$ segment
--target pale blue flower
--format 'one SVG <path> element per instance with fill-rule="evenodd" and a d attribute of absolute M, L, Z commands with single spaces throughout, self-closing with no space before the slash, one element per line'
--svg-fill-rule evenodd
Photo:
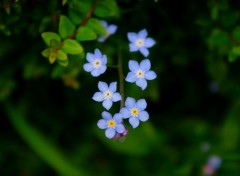
<path fill-rule="evenodd" d="M 219 156 L 210 156 L 208 159 L 208 160 L 207 164 L 216 169 L 217 169 L 221 166 L 222 160 Z"/>
<path fill-rule="evenodd" d="M 130 52 L 140 51 L 143 56 L 147 57 L 149 54 L 148 48 L 151 48 L 155 43 L 155 41 L 151 38 L 147 38 L 147 36 L 148 34 L 146 29 L 144 29 L 137 33 L 131 32 L 127 33 L 127 36 L 129 40 L 131 43 L 129 44 Z"/>
<path fill-rule="evenodd" d="M 156 78 L 156 73 L 154 71 L 150 70 L 151 66 L 150 60 L 148 59 L 144 59 L 146 60 L 141 61 L 140 65 L 137 61 L 131 60 L 130 60 L 128 64 L 129 66 L 130 71 L 127 76 L 125 80 L 128 82 L 132 82 L 130 83 L 136 82 L 136 85 L 142 88 L 143 91 L 147 86 L 147 81 L 145 80 L 152 80 Z"/>
<path fill-rule="evenodd" d="M 106 35 L 100 36 L 99 35 L 98 41 L 100 42 L 104 42 L 109 36 L 114 34 L 116 31 L 118 27 L 117 26 L 112 24 L 111 25 L 107 25 L 109 24 L 105 21 L 103 19 L 101 22 L 103 26 L 106 30 L 107 31 Z"/>
<path fill-rule="evenodd" d="M 84 64 L 83 67 L 86 72 L 91 72 L 92 76 L 96 77 L 102 74 L 106 71 L 107 65 L 106 67 L 107 62 L 107 58 L 106 55 L 102 55 L 102 54 L 99 49 L 95 49 L 94 54 L 90 53 L 87 53 L 87 54 L 86 58 L 89 63 Z"/>
<path fill-rule="evenodd" d="M 146 99 L 141 99 L 136 102 L 136 100 L 134 98 L 128 97 L 125 102 L 125 107 L 120 110 L 120 114 L 121 114 L 123 119 L 125 119 L 129 118 L 129 122 L 132 126 L 134 128 L 138 127 L 140 121 L 144 122 L 148 120 L 149 119 L 149 115 L 145 110 L 146 106 L 147 108 L 147 104 L 145 100 Z"/>
<path fill-rule="evenodd" d="M 99 81 L 98 86 L 98 87 L 100 91 L 101 92 L 97 92 L 93 95 L 92 99 L 98 102 L 102 102 L 103 107 L 107 109 L 108 110 L 110 109 L 114 101 L 115 102 L 120 101 L 122 98 L 120 94 L 121 93 L 116 92 L 117 88 L 117 82 L 112 82 L 108 87 L 107 83 Z"/>
<path fill-rule="evenodd" d="M 105 132 L 106 137 L 108 138 L 112 138 L 117 134 L 125 132 L 125 128 L 123 124 L 122 123 L 122 118 L 120 113 L 116 113 L 112 119 L 112 115 L 108 112 L 104 111 L 102 114 L 103 119 L 99 120 L 97 124 L 100 129 L 106 129 Z"/>

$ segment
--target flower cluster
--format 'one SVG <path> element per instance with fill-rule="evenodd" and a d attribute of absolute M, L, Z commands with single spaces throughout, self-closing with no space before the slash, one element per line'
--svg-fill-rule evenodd
<path fill-rule="evenodd" d="M 222 159 L 218 156 L 211 156 L 208 158 L 207 165 L 206 163 L 203 167 L 203 171 L 202 169 L 204 175 L 208 176 L 215 175 L 213 174 L 217 171 L 216 170 L 220 168 L 222 161 Z"/>
<path fill-rule="evenodd" d="M 149 119 L 149 115 L 147 111 L 145 111 L 147 104 L 146 100 L 144 99 L 135 100 L 135 99 L 131 97 L 127 97 L 125 101 L 122 96 L 123 92 L 117 92 L 117 82 L 115 81 L 108 84 L 106 82 L 98 81 L 98 88 L 100 90 L 93 95 L 92 99 L 98 102 L 102 102 L 102 106 L 107 110 L 111 110 L 110 109 L 115 102 L 122 101 L 125 107 L 121 107 L 118 113 L 116 113 L 112 116 L 109 112 L 105 111 L 102 112 L 102 119 L 99 120 L 97 124 L 98 127 L 105 130 L 105 137 L 110 138 L 123 139 L 128 133 L 128 131 L 123 123 L 123 119 L 127 119 L 132 127 L 135 128 L 139 126 L 140 122 L 144 122 Z M 132 83 L 136 83 L 142 90 L 146 89 L 147 85 L 147 80 L 152 80 L 156 78 L 156 73 L 151 70 L 151 64 L 149 59 L 144 59 L 139 63 L 134 60 L 129 60 L 128 66 L 130 70 L 126 77 L 125 81 Z M 82 66 L 86 72 L 91 72 L 91 76 L 97 77 L 104 73 L 107 67 L 107 59 L 106 55 L 102 54 L 99 49 L 95 49 L 94 53 L 87 53 L 86 57 L 87 63 Z M 148 56 L 149 54 L 148 48 L 152 47 L 156 42 L 151 38 L 147 38 L 147 32 L 145 28 L 138 33 L 129 32 L 127 36 L 131 43 L 129 44 L 130 52 L 137 51 L 139 50 L 144 56 Z M 102 21 L 102 24 L 105 28 L 107 32 L 107 35 L 98 37 L 98 41 L 103 42 L 111 35 L 115 33 L 118 27 L 114 25 L 108 25 L 106 21 Z"/>

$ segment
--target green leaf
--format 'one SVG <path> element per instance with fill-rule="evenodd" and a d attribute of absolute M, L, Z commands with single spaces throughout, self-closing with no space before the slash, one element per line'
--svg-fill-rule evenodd
<path fill-rule="evenodd" d="M 240 42 L 240 26 L 236 26 L 238 27 L 235 27 L 232 33 L 232 34 L 236 40 Z"/>
<path fill-rule="evenodd" d="M 235 53 L 238 52 L 239 52 L 239 47 L 238 49 L 234 49 L 234 48 L 229 52 L 228 57 L 229 62 L 233 62 L 237 60 L 239 58 L 239 54 Z"/>
<path fill-rule="evenodd" d="M 214 29 L 212 32 L 211 36 L 209 37 L 208 42 L 210 46 L 215 46 L 217 47 L 222 46 L 226 46 L 226 44 L 230 43 L 229 37 L 228 37 L 227 33 L 218 29 Z"/>
<path fill-rule="evenodd" d="M 64 40 L 64 42 L 62 48 L 63 51 L 69 54 L 79 54 L 83 52 L 83 48 L 82 47 L 76 40 L 71 39 L 68 39 Z"/>
<path fill-rule="evenodd" d="M 43 57 L 48 58 L 49 58 L 50 52 L 50 48 L 46 48 L 48 49 L 43 50 L 41 53 Z"/>
<path fill-rule="evenodd" d="M 99 1 L 94 12 L 95 15 L 102 18 L 109 17 L 118 17 L 119 15 L 119 10 L 115 0 L 101 0 L 103 1 Z"/>
<path fill-rule="evenodd" d="M 63 61 L 68 59 L 67 56 L 67 54 L 61 50 L 58 50 L 57 53 L 57 59 Z"/>
<path fill-rule="evenodd" d="M 94 32 L 90 29 L 87 27 L 84 26 L 80 27 L 77 31 L 76 39 L 79 41 L 82 41 L 95 40 L 97 37 L 96 33 Z"/>
<path fill-rule="evenodd" d="M 81 23 L 83 18 L 81 13 L 75 9 L 74 8 L 70 8 L 68 12 L 68 15 L 71 20 L 75 25 L 79 25 Z"/>
<path fill-rule="evenodd" d="M 41 36 L 46 44 L 48 45 L 46 46 L 50 46 L 51 42 L 52 39 L 53 41 L 53 39 L 59 42 L 61 42 L 60 36 L 57 34 L 53 32 L 45 32 L 41 34 Z"/>
<path fill-rule="evenodd" d="M 90 28 L 91 29 L 96 33 L 100 35 L 106 35 L 107 33 L 106 29 L 105 29 L 100 21 L 101 20 L 99 20 L 95 18 L 90 18 L 87 24 L 86 23 L 86 27 Z"/>
<path fill-rule="evenodd" d="M 239 56 L 240 56 L 240 47 L 237 46 L 232 48 L 232 52 Z"/>
<path fill-rule="evenodd" d="M 219 10 L 218 12 L 218 7 L 214 6 L 211 10 L 211 16 L 213 20 L 216 20 L 218 18 Z"/>
<path fill-rule="evenodd" d="M 57 56 L 56 52 L 50 52 L 49 59 L 49 61 L 52 65 L 54 63 L 57 57 Z"/>
<path fill-rule="evenodd" d="M 64 67 L 66 67 L 68 64 L 68 60 L 57 60 L 58 64 Z"/>
<path fill-rule="evenodd" d="M 75 29 L 75 25 L 71 22 L 69 18 L 65 16 L 61 16 L 60 19 L 59 28 L 59 32 L 60 36 L 64 39 L 68 37 L 69 36 L 74 33 Z"/>
<path fill-rule="evenodd" d="M 62 0 L 62 6 L 64 6 L 67 2 L 67 0 Z"/>
<path fill-rule="evenodd" d="M 45 162 L 51 167 L 58 173 L 57 175 L 75 176 L 90 175 L 86 173 L 85 173 L 80 169 L 74 165 L 70 164 L 71 162 L 64 156 L 62 151 L 59 150 L 59 145 L 58 147 L 51 142 L 44 136 L 34 127 L 29 124 L 24 116 L 22 112 L 22 109 L 18 108 L 15 108 L 10 105 L 7 105 L 5 109 L 10 121 L 14 128 L 21 137 L 30 148 Z"/>

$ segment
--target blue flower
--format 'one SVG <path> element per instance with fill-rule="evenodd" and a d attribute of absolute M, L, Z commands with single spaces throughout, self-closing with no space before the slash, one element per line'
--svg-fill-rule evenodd
<path fill-rule="evenodd" d="M 102 55 L 102 54 L 99 49 L 95 49 L 95 50 L 94 54 L 90 53 L 87 53 L 87 54 L 86 58 L 89 63 L 84 64 L 83 67 L 86 72 L 91 72 L 92 76 L 96 77 L 105 72 L 107 67 L 106 64 L 107 64 L 107 60 L 106 55 Z"/>
<path fill-rule="evenodd" d="M 149 59 L 145 59 L 139 65 L 137 61 L 131 60 L 129 62 L 129 68 L 131 72 L 129 72 L 125 80 L 128 82 L 132 82 L 130 83 L 136 82 L 136 85 L 142 88 L 143 91 L 147 86 L 147 81 L 145 80 L 152 80 L 156 78 L 156 74 L 155 72 L 150 70 L 151 66 Z"/>
<path fill-rule="evenodd" d="M 116 102 L 121 100 L 122 99 L 120 94 L 116 92 L 117 86 L 117 82 L 111 82 L 109 86 L 104 82 L 99 81 L 98 86 L 98 87 L 101 92 L 97 92 L 93 95 L 92 99 L 98 102 L 99 102 L 103 101 L 102 105 L 108 110 L 111 108 L 112 104 L 112 102 Z"/>
<path fill-rule="evenodd" d="M 123 133 L 125 130 L 125 128 L 123 124 L 122 125 L 122 121 L 121 114 L 120 113 L 116 113 L 112 119 L 112 115 L 108 112 L 104 111 L 102 114 L 103 119 L 99 120 L 97 124 L 100 129 L 106 129 L 105 134 L 107 138 L 113 138 L 116 134 Z"/>
<path fill-rule="evenodd" d="M 221 166 L 222 160 L 219 156 L 210 156 L 208 159 L 208 160 L 207 164 L 216 169 L 217 169 Z"/>
<path fill-rule="evenodd" d="M 125 119 L 129 118 L 129 122 L 132 126 L 134 128 L 138 127 L 139 123 L 139 121 L 141 121 L 143 122 L 148 120 L 149 118 L 149 114 L 145 111 L 144 111 L 147 106 L 145 99 L 141 99 L 136 102 L 134 98 L 128 97 L 125 102 L 125 107 L 120 110 L 120 114 L 121 114 L 123 119 Z"/>
<path fill-rule="evenodd" d="M 127 35 L 128 38 L 131 43 L 129 44 L 130 52 L 134 52 L 139 50 L 143 55 L 143 56 L 147 57 L 149 54 L 148 48 L 151 48 L 155 43 L 155 41 L 151 38 L 147 38 L 147 36 L 148 34 L 146 29 L 145 29 L 141 30 L 141 31 L 137 33 L 129 32 Z"/>
<path fill-rule="evenodd" d="M 106 35 L 102 36 L 101 35 L 98 39 L 99 42 L 104 42 L 109 36 L 114 34 L 116 31 L 118 27 L 116 25 L 112 25 L 114 24 L 108 25 L 108 23 L 106 21 L 102 20 L 101 22 L 104 28 L 106 29 L 107 33 Z"/>

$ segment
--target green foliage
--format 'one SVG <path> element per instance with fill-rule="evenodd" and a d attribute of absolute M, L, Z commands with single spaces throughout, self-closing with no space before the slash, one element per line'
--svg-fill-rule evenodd
<path fill-rule="evenodd" d="M 102 25 L 100 21 L 101 20 L 99 20 L 95 18 L 91 18 L 88 20 L 88 24 L 87 22 L 86 27 L 90 28 L 91 29 L 96 33 L 100 35 L 106 35 L 106 30 Z"/>
<path fill-rule="evenodd" d="M 95 40 L 97 37 L 96 33 L 91 30 L 90 28 L 83 26 L 84 27 L 79 27 L 77 31 L 76 39 L 79 41 L 82 41 Z"/>
<path fill-rule="evenodd" d="M 67 39 L 63 41 L 63 43 L 62 50 L 67 53 L 70 54 L 81 54 L 83 52 L 83 48 L 82 47 L 76 40 L 71 39 Z"/>
<path fill-rule="evenodd" d="M 68 37 L 74 33 L 75 29 L 75 25 L 71 22 L 69 18 L 65 16 L 61 16 L 60 18 L 59 27 L 59 33 L 61 37 L 62 38 L 64 39 Z"/>
<path fill-rule="evenodd" d="M 51 44 L 51 41 L 54 40 L 58 41 L 59 43 L 61 41 L 60 36 L 57 34 L 53 32 L 45 32 L 41 34 L 42 37 L 44 41 L 47 45 L 48 46 L 52 45 Z"/>
<path fill-rule="evenodd" d="M 100 0 L 94 12 L 95 15 L 101 18 L 112 17 L 118 17 L 119 15 L 119 10 L 115 0 Z"/>

